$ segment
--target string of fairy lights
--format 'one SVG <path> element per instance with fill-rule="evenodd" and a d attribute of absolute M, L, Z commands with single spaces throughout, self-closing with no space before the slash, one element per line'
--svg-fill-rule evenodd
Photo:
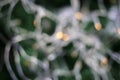
<path fill-rule="evenodd" d="M 98 31 L 104 31 L 109 33 L 113 35 L 116 34 L 119 39 L 120 30 L 119 29 L 120 23 L 120 19 L 119 15 L 120 11 L 120 2 L 119 0 L 118 9 L 117 9 L 116 5 L 111 7 L 110 11 L 109 11 L 105 8 L 103 0 L 98 0 L 98 3 L 99 9 L 91 12 L 87 6 L 83 7 L 83 10 L 80 6 L 81 3 L 80 0 L 69 0 L 71 1 L 71 5 L 70 7 L 66 7 L 62 9 L 56 13 L 54 13 L 39 5 L 39 6 L 35 4 L 30 0 L 1 0 L 0 3 L 0 10 L 5 5 L 10 4 L 8 15 L 7 26 L 16 32 L 16 36 L 13 37 L 12 40 L 8 41 L 5 48 L 4 59 L 5 65 L 10 75 L 13 80 L 19 80 L 11 66 L 9 59 L 11 47 L 11 46 L 15 47 L 13 52 L 15 57 L 14 58 L 17 71 L 17 72 L 21 79 L 26 80 L 33 80 L 24 74 L 23 68 L 21 64 L 21 56 L 24 60 L 24 65 L 28 66 L 33 72 L 35 72 L 36 76 L 34 80 L 59 80 L 59 76 L 74 76 L 76 80 L 82 80 L 81 70 L 82 68 L 82 61 L 84 61 L 86 65 L 88 65 L 90 68 L 93 74 L 94 78 L 94 80 L 105 80 L 110 80 L 112 76 L 110 77 L 111 73 L 109 67 L 110 67 L 109 62 L 107 58 L 105 53 L 109 51 L 108 55 L 110 55 L 112 59 L 119 63 L 120 63 L 120 58 L 118 53 L 112 54 L 113 52 L 110 50 L 105 48 L 101 41 L 100 40 L 97 36 L 92 34 L 89 34 L 83 29 L 91 20 L 94 24 L 94 28 Z M 21 22 L 18 20 L 13 20 L 12 21 L 11 16 L 13 9 L 18 2 L 19 1 L 21 1 L 22 5 L 27 13 L 31 13 L 35 15 L 35 19 L 34 19 L 33 23 L 36 29 L 33 33 L 17 26 Z M 30 39 L 35 39 L 37 43 L 33 44 L 33 48 L 37 50 L 40 49 L 44 51 L 46 56 L 44 60 L 39 60 L 37 57 L 39 56 L 30 56 L 25 50 L 19 43 L 25 40 L 29 40 Z M 79 57 L 75 63 L 75 64 L 72 70 L 70 70 L 62 57 L 64 55 L 69 55 L 65 53 L 64 52 L 63 47 L 64 47 L 71 43 L 73 43 L 74 50 L 69 54 L 73 57 Z M 42 21 L 41 20 L 45 17 L 47 17 L 55 21 L 57 21 L 57 23 L 55 31 L 52 35 L 48 35 L 48 34 L 42 32 L 42 29 L 43 25 L 41 25 Z M 110 19 L 105 29 L 103 30 L 103 27 L 98 17 L 100 16 L 107 17 Z M 60 65 L 54 61 L 58 60 L 56 59 L 60 59 Z M 113 22 L 117 25 L 117 29 L 116 27 L 112 27 Z M 52 62 L 53 69 L 50 68 L 50 63 Z M 0 13 L 0 17 L 4 15 L 5 14 Z M 25 33 L 20 33 L 20 29 L 23 32 Z M 116 8 L 113 11 L 112 8 Z M 88 49 L 87 46 L 91 46 Z M 115 0 L 110 0 L 114 2 Z M 116 16 L 113 15 L 116 14 Z M 118 15 L 117 13 L 118 10 Z M 112 32 L 110 31 L 113 30 Z"/>

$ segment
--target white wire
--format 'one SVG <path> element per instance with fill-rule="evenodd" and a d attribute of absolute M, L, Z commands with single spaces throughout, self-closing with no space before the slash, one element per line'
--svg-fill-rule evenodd
<path fill-rule="evenodd" d="M 18 80 L 17 77 L 12 69 L 9 61 L 9 57 L 10 51 L 12 45 L 9 41 L 6 45 L 5 49 L 4 58 L 5 64 L 8 71 L 10 75 L 13 80 Z"/>
<path fill-rule="evenodd" d="M 18 73 L 20 77 L 24 80 L 32 80 L 28 78 L 24 75 L 20 62 L 20 57 L 17 51 L 18 50 L 14 50 L 15 63 L 17 70 Z"/>

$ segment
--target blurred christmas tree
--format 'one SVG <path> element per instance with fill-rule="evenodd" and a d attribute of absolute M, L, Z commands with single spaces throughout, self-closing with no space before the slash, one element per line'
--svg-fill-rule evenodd
<path fill-rule="evenodd" d="M 0 58 L 0 80 L 120 80 L 120 0 L 0 0 Z"/>

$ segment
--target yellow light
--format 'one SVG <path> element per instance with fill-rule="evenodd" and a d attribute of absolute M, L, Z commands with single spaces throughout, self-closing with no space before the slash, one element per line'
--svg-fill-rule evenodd
<path fill-rule="evenodd" d="M 103 66 L 107 65 L 108 61 L 108 59 L 107 58 L 103 58 L 101 62 L 101 66 Z"/>
<path fill-rule="evenodd" d="M 69 40 L 69 36 L 68 35 L 63 33 L 64 32 L 58 32 L 56 35 L 57 38 L 63 40 L 64 41 L 68 41 Z"/>
<path fill-rule="evenodd" d="M 78 12 L 75 13 L 75 18 L 79 20 L 81 20 L 82 16 L 83 16 L 82 13 Z"/>
<path fill-rule="evenodd" d="M 102 25 L 99 23 L 95 23 L 95 28 L 98 32 L 99 31 L 102 29 Z"/>
<path fill-rule="evenodd" d="M 62 39 L 63 37 L 63 33 L 62 32 L 58 32 L 56 35 L 56 36 L 58 39 Z"/>
<path fill-rule="evenodd" d="M 62 39 L 65 41 L 68 41 L 69 40 L 69 36 L 66 34 L 64 34 Z"/>

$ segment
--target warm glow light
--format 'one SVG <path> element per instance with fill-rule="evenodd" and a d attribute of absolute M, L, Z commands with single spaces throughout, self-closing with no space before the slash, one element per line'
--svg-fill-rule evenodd
<path fill-rule="evenodd" d="M 108 61 L 108 59 L 107 58 L 103 58 L 101 62 L 101 66 L 107 65 Z"/>
<path fill-rule="evenodd" d="M 58 32 L 56 35 L 57 38 L 62 40 L 67 41 L 69 40 L 69 36 L 68 35 L 63 33 L 64 32 Z"/>
<path fill-rule="evenodd" d="M 69 36 L 66 34 L 63 35 L 63 40 L 66 41 L 70 40 L 69 39 Z"/>
<path fill-rule="evenodd" d="M 99 23 L 95 23 L 95 28 L 98 32 L 99 31 L 102 29 L 102 25 Z"/>
<path fill-rule="evenodd" d="M 56 35 L 56 36 L 58 39 L 62 39 L 63 37 L 63 33 L 62 32 L 58 32 Z"/>
<path fill-rule="evenodd" d="M 81 20 L 82 16 L 82 13 L 78 12 L 75 13 L 75 18 L 79 20 Z"/>

